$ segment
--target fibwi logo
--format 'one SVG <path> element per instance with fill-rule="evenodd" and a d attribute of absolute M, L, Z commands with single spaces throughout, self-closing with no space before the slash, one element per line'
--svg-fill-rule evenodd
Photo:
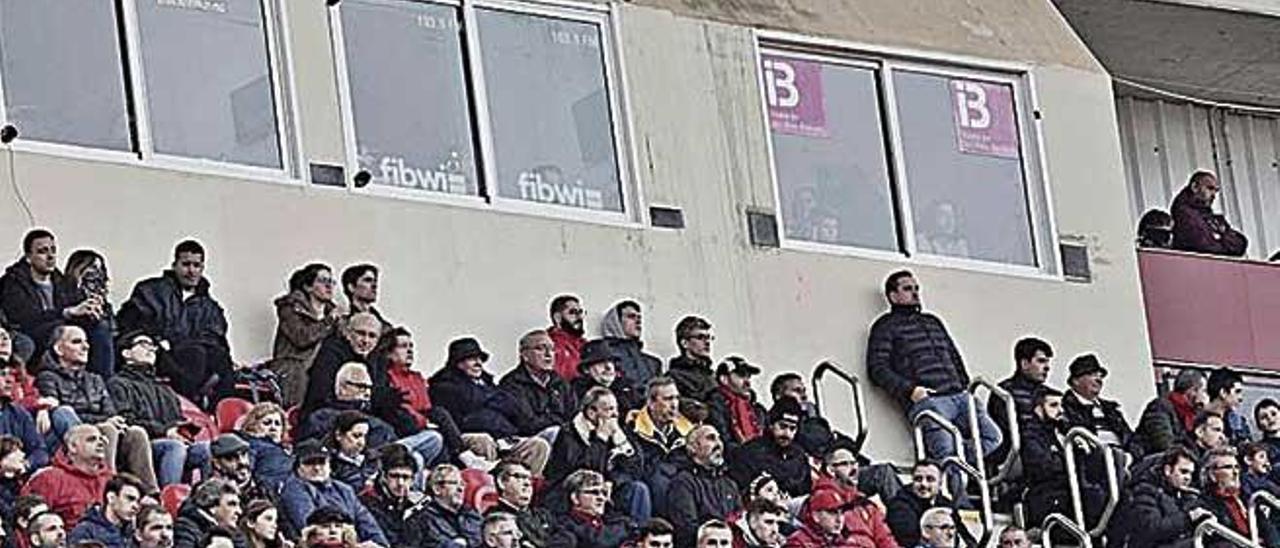
<path fill-rule="evenodd" d="M 222 14 L 227 13 L 228 9 L 225 1 L 209 0 L 156 0 L 158 6 L 170 7 Z"/>
<path fill-rule="evenodd" d="M 563 182 L 562 172 L 554 166 L 544 166 L 520 173 L 517 184 L 519 188 L 521 199 L 525 200 L 591 209 L 604 209 L 603 194 L 600 190 L 585 187 L 580 179 L 571 184 Z"/>
<path fill-rule="evenodd" d="M 465 175 L 455 170 L 417 168 L 407 164 L 403 158 L 398 157 L 384 156 L 379 161 L 380 176 L 377 182 L 391 186 L 419 189 L 456 194 L 468 194 L 468 189 L 467 179 Z"/>

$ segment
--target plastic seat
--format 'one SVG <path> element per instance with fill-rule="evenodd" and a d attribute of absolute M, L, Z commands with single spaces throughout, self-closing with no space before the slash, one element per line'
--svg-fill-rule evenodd
<path fill-rule="evenodd" d="M 191 486 L 186 484 L 170 484 L 162 489 L 160 499 L 161 504 L 169 514 L 176 518 L 181 505 L 191 492 Z"/>
<path fill-rule="evenodd" d="M 252 409 L 253 403 L 240 398 L 225 398 L 217 403 L 215 410 L 215 417 L 218 427 L 219 433 L 230 433 L 235 431 L 239 426 L 239 422 L 248 411 Z"/>
<path fill-rule="evenodd" d="M 480 470 L 472 469 L 465 469 L 461 471 L 464 484 L 464 504 L 482 512 L 481 505 L 487 493 L 494 493 L 496 503 L 496 490 L 492 476 L 488 473 Z"/>

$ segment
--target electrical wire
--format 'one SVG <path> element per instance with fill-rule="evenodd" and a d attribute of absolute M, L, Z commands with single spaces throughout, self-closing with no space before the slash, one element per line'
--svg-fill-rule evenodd
<path fill-rule="evenodd" d="M 34 215 L 20 186 L 17 181 L 15 169 L 14 151 L 11 145 L 5 145 L 7 156 L 8 178 L 16 198 L 26 215 L 28 222 L 28 226 L 34 227 L 36 224 Z"/>

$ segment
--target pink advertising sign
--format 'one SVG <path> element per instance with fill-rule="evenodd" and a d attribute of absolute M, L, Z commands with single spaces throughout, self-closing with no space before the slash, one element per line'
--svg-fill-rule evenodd
<path fill-rule="evenodd" d="M 822 80 L 822 67 L 820 63 L 779 56 L 762 55 L 762 67 L 771 128 L 774 132 L 807 137 L 828 138 L 829 134 L 826 122 Z"/>
<path fill-rule="evenodd" d="M 956 127 L 957 147 L 961 153 L 1016 159 L 1020 157 L 1018 134 L 1011 85 L 960 79 L 951 79 L 950 84 L 953 103 L 953 116 Z"/>

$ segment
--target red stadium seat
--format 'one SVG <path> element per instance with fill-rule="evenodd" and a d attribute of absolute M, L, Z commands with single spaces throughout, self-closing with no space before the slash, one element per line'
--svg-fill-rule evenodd
<path fill-rule="evenodd" d="M 230 433 L 235 431 L 239 426 L 238 421 L 253 407 L 253 403 L 240 398 L 227 398 L 218 402 L 215 409 L 215 416 L 219 433 Z"/>
<path fill-rule="evenodd" d="M 172 484 L 163 488 L 161 492 L 161 504 L 170 515 L 177 517 L 180 506 L 190 493 L 191 486 L 186 484 Z"/>
<path fill-rule="evenodd" d="M 464 491 L 464 502 L 465 504 L 482 512 L 481 508 L 481 504 L 487 493 L 494 493 L 496 502 L 496 490 L 492 476 L 488 473 L 480 470 L 472 469 L 464 469 L 462 472 L 463 481 L 465 486 Z"/>

